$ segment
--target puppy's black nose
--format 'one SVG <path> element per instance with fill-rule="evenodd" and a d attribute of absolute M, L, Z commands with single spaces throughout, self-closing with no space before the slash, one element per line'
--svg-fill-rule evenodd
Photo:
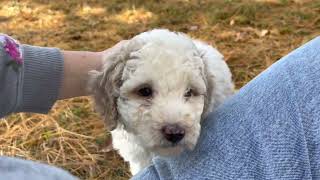
<path fill-rule="evenodd" d="M 185 130 L 179 126 L 174 124 L 172 125 L 167 125 L 162 127 L 162 133 L 167 140 L 173 143 L 177 143 L 182 140 L 185 134 Z"/>

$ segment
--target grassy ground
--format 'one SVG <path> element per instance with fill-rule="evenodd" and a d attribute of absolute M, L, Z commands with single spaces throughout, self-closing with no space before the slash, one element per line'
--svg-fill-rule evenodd
<path fill-rule="evenodd" d="M 23 0 L 17 1 L 1 0 L 0 5 L 0 32 L 9 34 L 25 43 L 42 46 L 53 46 L 69 50 L 86 50 L 97 51 L 110 47 L 120 40 L 130 38 L 140 32 L 159 27 L 184 32 L 195 38 L 203 40 L 218 48 L 224 55 L 232 70 L 234 80 L 238 88 L 242 86 L 281 57 L 305 42 L 320 34 L 320 0 L 314 0 L 260 0 L 256 1 L 242 0 L 141 0 L 93 0 L 89 1 L 79 0 Z M 30 114 L 15 114 L 2 120 L 0 124 L 0 155 L 9 155 L 44 162 L 64 168 L 83 179 L 128 179 L 130 175 L 127 166 L 115 152 L 106 152 L 106 143 L 110 138 L 98 116 L 92 110 L 92 103 L 88 97 L 59 101 L 48 115 Z"/>

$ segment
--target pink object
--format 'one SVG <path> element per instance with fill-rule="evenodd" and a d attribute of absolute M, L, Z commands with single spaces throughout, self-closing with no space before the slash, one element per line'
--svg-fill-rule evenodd
<path fill-rule="evenodd" d="M 16 62 L 16 64 L 22 65 L 23 61 L 20 50 L 19 45 L 12 39 L 6 36 L 4 38 L 5 42 L 4 40 L 4 48 L 5 50 L 12 59 L 12 60 Z"/>

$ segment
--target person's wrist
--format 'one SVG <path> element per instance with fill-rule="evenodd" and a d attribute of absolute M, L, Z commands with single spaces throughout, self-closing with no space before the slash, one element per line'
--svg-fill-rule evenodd
<path fill-rule="evenodd" d="M 99 52 L 94 52 L 95 55 L 93 56 L 95 56 L 94 61 L 94 70 L 100 71 L 102 69 L 103 63 L 102 65 L 103 59 L 103 51 Z"/>
<path fill-rule="evenodd" d="M 64 73 L 62 86 L 60 90 L 59 99 L 63 99 L 68 98 L 88 95 L 86 88 L 88 79 L 88 75 L 89 71 L 94 70 L 100 70 L 102 65 L 102 57 L 103 53 L 99 52 L 79 51 L 64 51 L 62 52 L 64 59 Z"/>

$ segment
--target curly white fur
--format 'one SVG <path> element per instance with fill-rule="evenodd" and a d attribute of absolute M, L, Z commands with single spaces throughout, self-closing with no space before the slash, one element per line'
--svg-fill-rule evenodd
<path fill-rule="evenodd" d="M 95 99 L 97 110 L 102 114 L 113 137 L 113 147 L 118 150 L 121 156 L 130 163 L 131 173 L 135 174 L 143 168 L 151 164 L 152 157 L 158 155 L 175 155 L 186 149 L 192 150 L 197 142 L 201 127 L 200 122 L 209 113 L 233 93 L 233 85 L 230 71 L 222 56 L 217 50 L 202 42 L 190 38 L 183 34 L 162 30 L 154 30 L 142 33 L 136 36 L 119 52 L 107 57 L 103 70 L 99 72 L 95 71 L 91 72 L 91 80 L 90 87 Z M 179 143 L 173 144 L 165 139 L 160 129 L 167 124 L 177 124 L 185 130 L 185 136 Z M 144 86 L 151 87 L 153 91 L 152 97 L 147 98 L 137 95 L 137 89 Z M 192 89 L 196 93 L 189 97 L 184 96 L 188 89 Z"/>

